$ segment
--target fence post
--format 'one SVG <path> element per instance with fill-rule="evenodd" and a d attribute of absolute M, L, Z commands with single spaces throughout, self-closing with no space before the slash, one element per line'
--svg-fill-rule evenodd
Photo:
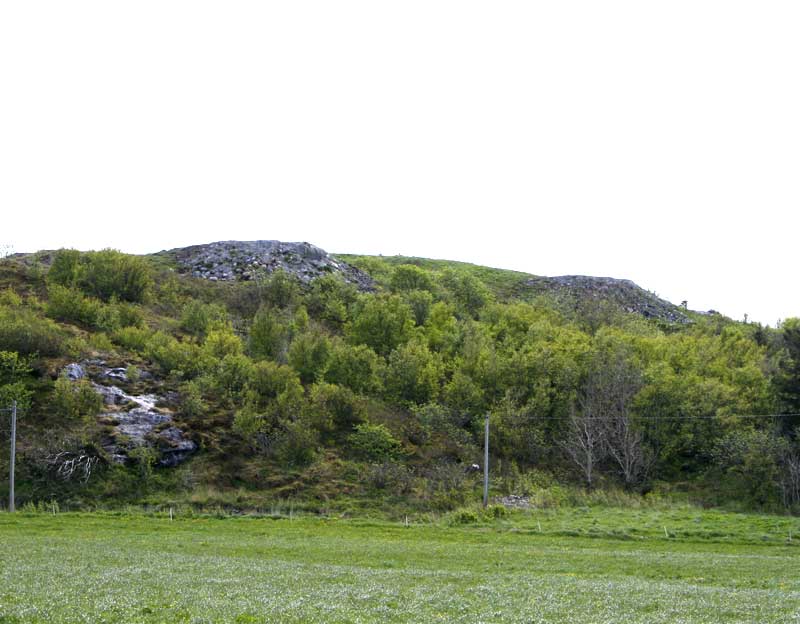
<path fill-rule="evenodd" d="M 11 418 L 11 435 L 10 458 L 9 487 L 9 512 L 15 512 L 15 466 L 16 444 L 16 430 L 17 408 L 17 403 L 15 399 L 12 403 Z"/>

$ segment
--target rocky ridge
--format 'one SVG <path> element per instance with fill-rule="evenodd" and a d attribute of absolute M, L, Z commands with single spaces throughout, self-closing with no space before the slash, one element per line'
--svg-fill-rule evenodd
<path fill-rule="evenodd" d="M 374 290 L 374 283 L 366 273 L 332 256 L 320 248 L 305 242 L 284 242 L 272 240 L 251 241 L 223 241 L 164 251 L 159 254 L 173 258 L 177 264 L 178 272 L 213 281 L 255 280 L 259 274 L 270 274 L 277 270 L 282 270 L 297 277 L 301 282 L 307 283 L 326 274 L 337 274 L 363 291 Z"/>
<path fill-rule="evenodd" d="M 550 277 L 530 277 L 524 283 L 524 287 L 538 294 L 552 294 L 563 303 L 570 306 L 603 301 L 609 302 L 625 312 L 638 314 L 646 318 L 657 319 L 672 323 L 692 323 L 684 308 L 675 305 L 642 288 L 630 280 L 613 278 L 576 275 Z"/>

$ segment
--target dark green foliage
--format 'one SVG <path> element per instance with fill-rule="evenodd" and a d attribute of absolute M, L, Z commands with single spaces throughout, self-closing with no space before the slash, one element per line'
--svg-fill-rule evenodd
<path fill-rule="evenodd" d="M 259 309 L 254 319 L 249 332 L 248 351 L 255 359 L 276 359 L 280 360 L 284 358 L 288 347 L 289 331 L 288 321 L 281 315 L 271 308 L 264 306 Z"/>
<path fill-rule="evenodd" d="M 354 319 L 349 325 L 347 333 L 353 343 L 367 345 L 380 355 L 386 356 L 399 346 L 410 340 L 414 325 L 412 311 L 409 305 L 396 295 L 378 295 L 376 296 L 364 296 L 360 301 Z"/>
<path fill-rule="evenodd" d="M 778 507 L 781 500 L 782 461 L 789 451 L 789 445 L 786 439 L 767 431 L 749 429 L 730 432 L 718 441 L 713 453 L 716 469 L 711 472 L 711 478 L 723 487 L 727 497 L 740 500 L 747 507 L 767 508 Z"/>
<path fill-rule="evenodd" d="M 423 290 L 413 290 L 407 292 L 404 298 L 411 308 L 416 326 L 421 326 L 425 324 L 429 317 L 434 300 L 433 296 L 430 292 Z"/>
<path fill-rule="evenodd" d="M 365 345 L 353 345 L 337 340 L 333 345 L 325 374 L 325 381 L 347 387 L 357 393 L 366 394 L 376 394 L 382 389 L 382 375 L 384 364 L 381 358 L 369 347 Z"/>
<path fill-rule="evenodd" d="M 198 383 L 191 381 L 181 385 L 180 396 L 180 414 L 184 417 L 190 419 L 198 418 L 204 415 L 208 410 L 208 405 L 203 399 L 202 392 Z"/>
<path fill-rule="evenodd" d="M 785 411 L 793 413 L 800 413 L 800 318 L 790 318 L 783 322 L 780 328 L 780 341 L 781 349 L 779 363 L 779 372 L 775 380 Z M 788 419 L 790 427 L 800 423 L 800 417 Z"/>
<path fill-rule="evenodd" d="M 344 432 L 349 433 L 358 424 L 364 422 L 366 413 L 363 401 L 348 389 L 337 385 L 321 382 L 311 387 L 309 408 L 312 422 L 319 431 L 328 435 Z"/>
<path fill-rule="evenodd" d="M 67 288 L 76 288 L 81 274 L 81 252 L 74 249 L 62 249 L 55 253 L 47 277 L 49 282 L 60 285 Z"/>
<path fill-rule="evenodd" d="M 331 326 L 340 329 L 349 318 L 349 309 L 357 299 L 357 291 L 353 285 L 345 282 L 339 277 L 331 275 L 326 275 L 313 281 L 310 290 L 305 299 L 308 310 L 315 318 L 325 322 Z"/>
<path fill-rule="evenodd" d="M 288 357 L 289 364 L 299 373 L 302 382 L 308 384 L 321 379 L 327 366 L 331 351 L 330 342 L 326 336 L 318 332 L 310 331 L 295 336 L 289 348 Z"/>
<path fill-rule="evenodd" d="M 483 283 L 471 274 L 458 273 L 451 271 L 445 271 L 442 276 L 441 283 L 450 293 L 457 308 L 466 316 L 476 318 L 480 312 L 492 299 L 491 293 Z"/>
<path fill-rule="evenodd" d="M 429 273 L 418 267 L 413 265 L 400 265 L 393 270 L 391 281 L 391 286 L 394 291 L 409 291 L 418 290 L 429 291 L 433 289 L 433 281 Z"/>
<path fill-rule="evenodd" d="M 267 305 L 278 308 L 286 308 L 295 305 L 298 300 L 300 293 L 300 287 L 299 282 L 296 277 L 282 270 L 276 270 L 260 283 L 262 299 Z"/>
<path fill-rule="evenodd" d="M 440 358 L 429 350 L 423 342 L 413 341 L 400 347 L 389 356 L 384 383 L 387 396 L 395 401 L 413 404 L 421 404 L 436 400 L 444 370 Z"/>

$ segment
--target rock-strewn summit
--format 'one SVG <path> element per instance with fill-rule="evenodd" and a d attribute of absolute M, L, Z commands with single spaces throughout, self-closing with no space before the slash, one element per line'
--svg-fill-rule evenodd
<path fill-rule="evenodd" d="M 253 241 L 224 241 L 169 250 L 159 254 L 171 257 L 177 262 L 179 271 L 196 277 L 217 281 L 249 280 L 254 278 L 260 273 L 271 273 L 280 269 L 295 276 L 305 284 L 325 274 L 338 274 L 364 292 L 375 288 L 372 279 L 364 272 L 334 257 L 318 247 L 306 242 L 284 242 L 272 240 Z"/>
<path fill-rule="evenodd" d="M 572 275 L 552 277 L 532 277 L 525 282 L 525 286 L 538 293 L 547 293 L 555 296 L 565 302 L 577 302 L 606 301 L 619 307 L 622 311 L 639 314 L 647 318 L 652 318 L 674 323 L 690 323 L 691 319 L 685 314 L 682 308 L 671 303 L 642 288 L 630 280 L 605 277 Z"/>

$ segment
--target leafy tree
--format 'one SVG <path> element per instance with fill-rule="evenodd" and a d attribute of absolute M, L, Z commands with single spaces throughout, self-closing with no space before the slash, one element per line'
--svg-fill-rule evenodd
<path fill-rule="evenodd" d="M 216 360 L 220 360 L 229 355 L 242 355 L 244 348 L 242 341 L 228 326 L 220 326 L 209 332 L 203 344 L 203 350 L 209 357 Z"/>
<path fill-rule="evenodd" d="M 433 291 L 433 281 L 429 273 L 417 266 L 408 264 L 396 266 L 392 274 L 391 283 L 391 288 L 395 291 Z"/>
<path fill-rule="evenodd" d="M 399 347 L 390 354 L 384 383 L 387 395 L 394 400 L 414 404 L 423 404 L 436 400 L 439 392 L 439 385 L 444 373 L 443 366 L 439 357 L 430 351 L 424 343 L 419 341 L 413 341 Z"/>
<path fill-rule="evenodd" d="M 339 433 L 350 433 L 355 426 L 365 421 L 366 412 L 363 402 L 349 389 L 325 382 L 321 382 L 312 386 L 310 394 L 310 412 L 311 420 L 319 431 L 329 436 Z"/>
<path fill-rule="evenodd" d="M 406 291 L 404 298 L 411 308 L 414 317 L 415 325 L 420 326 L 425 324 L 429 317 L 433 303 L 433 296 L 430 292 L 423 290 Z"/>
<path fill-rule="evenodd" d="M 369 347 L 365 345 L 351 345 L 340 340 L 336 340 L 333 344 L 325 375 L 325 380 L 331 383 L 347 387 L 357 393 L 366 394 L 373 394 L 380 391 L 382 387 L 382 374 L 384 366 L 383 360 Z"/>
<path fill-rule="evenodd" d="M 775 382 L 784 411 L 795 414 L 800 413 L 800 318 L 790 318 L 782 323 L 780 329 L 780 337 L 781 353 L 780 351 L 778 373 L 775 378 Z M 785 428 L 790 429 L 800 424 L 800 417 L 786 418 Z"/>
<path fill-rule="evenodd" d="M 78 286 L 78 281 L 81 275 L 80 271 L 81 255 L 80 251 L 73 249 L 61 249 L 55 253 L 49 270 L 47 274 L 47 281 L 52 284 L 57 284 L 66 288 L 74 288 Z"/>
<path fill-rule="evenodd" d="M 303 383 L 311 383 L 322 378 L 330 356 L 330 342 L 322 333 L 310 331 L 296 335 L 290 346 L 288 355 L 289 363 L 299 374 Z"/>
<path fill-rule="evenodd" d="M 300 286 L 297 278 L 293 275 L 281 269 L 272 272 L 261 284 L 261 290 L 262 300 L 269 306 L 277 308 L 287 308 L 292 307 L 297 303 L 300 293 Z"/>
<path fill-rule="evenodd" d="M 309 312 L 316 318 L 337 329 L 342 328 L 349 318 L 349 309 L 354 304 L 358 297 L 356 288 L 339 277 L 332 275 L 324 275 L 314 280 L 311 285 L 310 290 L 305 300 Z"/>
<path fill-rule="evenodd" d="M 350 340 L 357 344 L 364 344 L 370 347 L 378 354 L 385 356 L 410 339 L 412 335 L 414 325 L 411 308 L 399 297 L 395 295 L 363 296 L 357 311 L 347 330 Z"/>
<path fill-rule="evenodd" d="M 250 354 L 257 359 L 266 359 L 283 360 L 286 354 L 290 332 L 286 321 L 272 309 L 262 305 L 257 313 L 250 328 L 248 345 Z"/>
<path fill-rule="evenodd" d="M 450 293 L 458 311 L 468 317 L 477 318 L 481 310 L 492 300 L 492 296 L 488 289 L 480 280 L 469 274 L 458 273 L 450 269 L 442 273 L 441 282 Z"/>
<path fill-rule="evenodd" d="M 204 338 L 214 326 L 224 325 L 228 320 L 226 311 L 224 307 L 218 304 L 209 304 L 193 299 L 191 299 L 185 304 L 181 313 L 181 318 L 180 325 L 182 329 L 199 338 Z"/>
<path fill-rule="evenodd" d="M 714 486 L 723 489 L 729 498 L 744 499 L 750 505 L 763 508 L 775 504 L 780 500 L 781 474 L 781 461 L 789 448 L 786 440 L 768 431 L 749 429 L 729 432 L 717 442 L 713 454 L 718 472 L 711 474 Z"/>

